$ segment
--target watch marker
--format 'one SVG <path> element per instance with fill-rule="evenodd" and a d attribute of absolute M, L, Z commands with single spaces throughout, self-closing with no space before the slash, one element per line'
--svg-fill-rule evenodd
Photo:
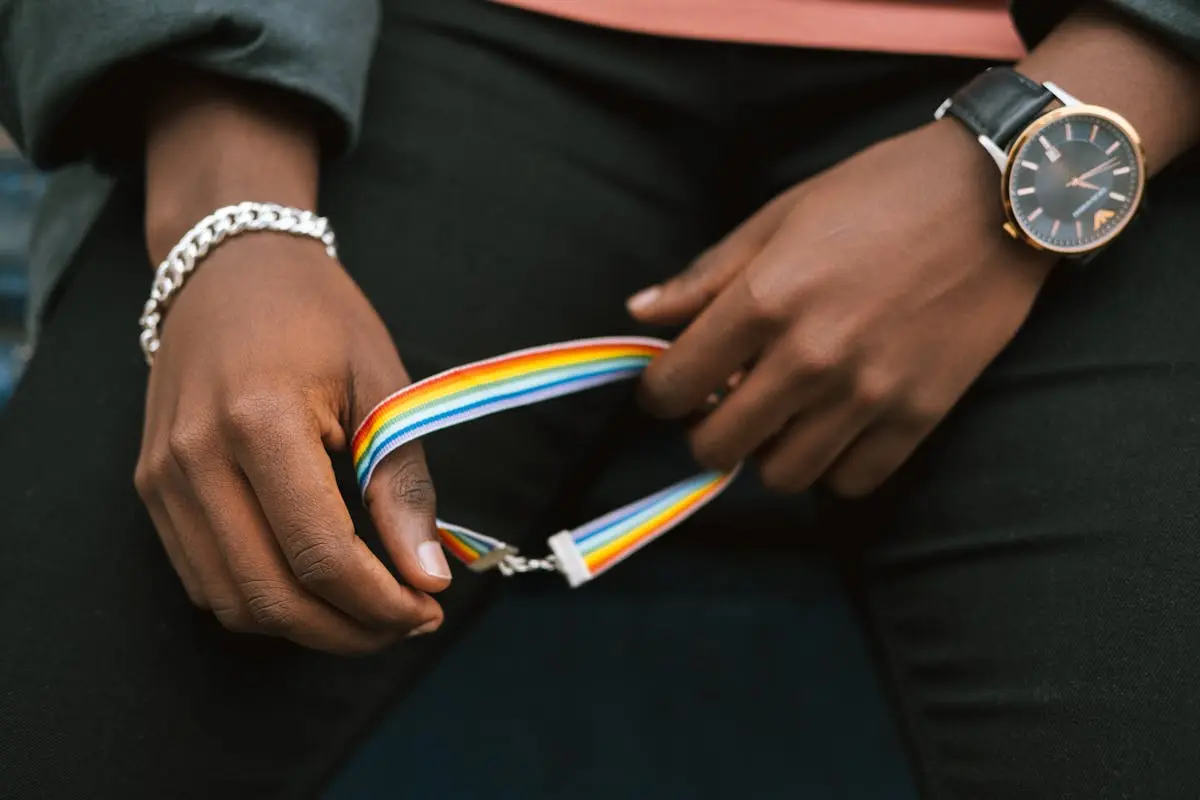
<path fill-rule="evenodd" d="M 1026 187 L 1017 190 L 1017 195 L 1022 196 L 1033 194 L 1036 192 L 1036 187 Z"/>
<path fill-rule="evenodd" d="M 1131 167 L 1125 166 L 1113 170 L 1112 174 L 1115 176 L 1127 174 L 1131 171 Z"/>
<path fill-rule="evenodd" d="M 1120 141 L 1116 141 L 1105 151 L 1106 155 L 1110 154 L 1120 147 Z"/>
<path fill-rule="evenodd" d="M 1050 236 L 1054 237 L 1056 236 L 1060 226 L 1060 220 L 1056 219 L 1053 224 L 1050 232 Z"/>
<path fill-rule="evenodd" d="M 1111 219 L 1116 216 L 1116 212 L 1106 209 L 1098 209 L 1094 215 L 1094 230 L 1100 230 L 1101 227 Z"/>
<path fill-rule="evenodd" d="M 1060 153 L 1044 135 L 1039 135 L 1038 140 L 1045 150 L 1048 160 L 1052 163 L 1056 162 L 1060 157 Z"/>
<path fill-rule="evenodd" d="M 1081 220 L 1076 220 L 1075 225 L 1076 237 L 1077 241 L 1082 241 L 1083 235 L 1082 228 L 1082 224 Z"/>
<path fill-rule="evenodd" d="M 1089 142 L 1094 142 L 1096 138 L 1099 128 L 1098 124 L 1094 124 L 1091 129 L 1089 138 Z"/>
<path fill-rule="evenodd" d="M 1065 124 L 1065 140 L 1070 141 L 1072 138 L 1072 127 L 1070 121 Z"/>
<path fill-rule="evenodd" d="M 1026 160 L 1021 161 L 1021 166 L 1025 168 L 1031 170 L 1036 171 L 1040 168 L 1037 163 Z"/>
<path fill-rule="evenodd" d="M 1108 196 L 1112 199 L 1123 202 L 1127 200 L 1127 196 L 1116 192 L 1110 192 Z"/>
<path fill-rule="evenodd" d="M 1041 215 L 1043 212 L 1043 208 L 1038 206 L 1034 211 L 1030 213 L 1027 219 L 1031 222 Z"/>

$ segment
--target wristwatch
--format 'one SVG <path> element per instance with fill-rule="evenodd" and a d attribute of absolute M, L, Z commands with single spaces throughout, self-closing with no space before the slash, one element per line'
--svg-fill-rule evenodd
<path fill-rule="evenodd" d="M 999 67 L 984 71 L 946 100 L 935 112 L 936 120 L 951 114 L 971 131 L 1001 169 L 1003 206 L 1008 220 L 1002 226 L 1009 235 L 1034 247 L 1074 257 L 1087 257 L 1109 244 L 1130 224 L 1142 200 L 1146 181 L 1144 156 L 1139 136 L 1130 123 L 1111 109 L 1083 103 L 1051 82 L 1039 84 L 1011 68 Z"/>

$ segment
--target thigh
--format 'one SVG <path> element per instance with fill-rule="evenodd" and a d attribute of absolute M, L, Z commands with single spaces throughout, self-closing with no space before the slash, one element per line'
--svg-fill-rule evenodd
<path fill-rule="evenodd" d="M 15 797 L 292 797 L 313 793 L 393 699 L 405 691 L 487 595 L 487 580 L 461 574 L 445 597 L 446 631 L 366 659 L 338 660 L 268 639 L 230 635 L 187 604 L 130 482 L 138 447 L 145 375 L 135 342 L 136 321 L 150 278 L 142 245 L 140 198 L 123 186 L 112 199 L 62 289 L 24 383 L 0 421 L 0 717 L 0 787 Z M 562 26 L 485 4 L 462 4 L 457 19 L 437 19 L 436 4 L 388 4 L 387 26 L 374 67 L 363 142 L 355 156 L 327 171 L 321 204 L 338 228 L 346 264 L 387 321 L 416 377 L 471 359 L 556 339 L 628 331 L 622 297 L 683 263 L 717 234 L 697 204 L 703 192 L 659 125 L 627 125 L 621 106 L 660 56 L 647 46 L 628 55 L 629 72 L 600 92 L 573 63 L 622 57 L 617 37 L 567 34 Z M 507 538 L 532 533 L 579 460 L 592 448 L 626 394 L 620 390 L 563 401 L 436 437 L 427 446 L 445 517 Z M 338 457 L 345 495 L 366 538 L 370 536 L 344 461 Z"/>
<path fill-rule="evenodd" d="M 874 498 L 847 511 L 875 539 L 861 564 L 865 602 L 931 798 L 1168 798 L 1200 795 L 1197 643 L 1194 616 L 1200 602 L 1200 326 L 1195 224 L 1200 218 L 1196 154 L 1151 183 L 1152 205 L 1130 233 L 1085 268 L 1064 267 L 1053 277 L 1023 331 L 907 467 Z"/>

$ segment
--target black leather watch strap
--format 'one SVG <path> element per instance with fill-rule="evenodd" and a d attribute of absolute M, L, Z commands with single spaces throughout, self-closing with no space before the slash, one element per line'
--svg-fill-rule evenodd
<path fill-rule="evenodd" d="M 1054 97 L 1048 89 L 1010 68 L 996 67 L 981 73 L 956 92 L 950 99 L 950 104 L 946 111 L 960 120 L 973 132 L 987 137 L 1006 150 L 1016 136 L 1038 117 Z"/>

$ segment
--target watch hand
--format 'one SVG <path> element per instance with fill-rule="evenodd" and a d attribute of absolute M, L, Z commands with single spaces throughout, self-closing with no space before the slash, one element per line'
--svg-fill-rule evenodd
<path fill-rule="evenodd" d="M 1099 190 L 1101 187 L 1095 185 L 1085 180 L 1081 180 L 1080 178 L 1074 178 L 1066 185 L 1069 187 L 1076 187 L 1094 190 Z"/>
<path fill-rule="evenodd" d="M 1097 174 L 1115 166 L 1119 162 L 1119 158 L 1114 157 L 1108 160 L 1071 180 L 1071 184 L 1077 181 L 1083 181 Z"/>
<path fill-rule="evenodd" d="M 1073 218 L 1078 218 L 1091 206 L 1099 199 L 1105 196 L 1107 189 L 1100 189 L 1090 198 L 1083 204 L 1073 212 Z"/>

